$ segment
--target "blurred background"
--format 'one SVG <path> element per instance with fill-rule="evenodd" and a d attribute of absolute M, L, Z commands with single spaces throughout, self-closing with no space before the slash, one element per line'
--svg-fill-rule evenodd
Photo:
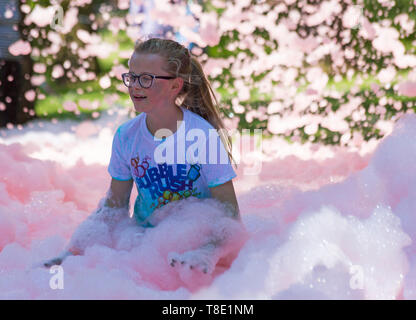
<path fill-rule="evenodd" d="M 79 121 L 96 119 L 113 107 L 127 108 L 130 118 L 135 116 L 126 88 L 122 84 L 120 75 L 128 69 L 127 63 L 136 39 L 156 36 L 174 39 L 188 47 L 201 62 L 221 102 L 221 108 L 229 128 L 263 129 L 264 137 L 280 135 L 288 141 L 311 142 L 358 147 L 362 142 L 380 138 L 391 131 L 393 123 L 403 114 L 416 112 L 416 51 L 415 4 L 413 0 L 359 0 L 355 1 L 259 0 L 224 1 L 220 0 L 190 1 L 146 0 L 82 0 L 70 1 L 24 0 L 20 1 L 0 0 L 0 127 L 21 129 L 33 119 L 45 119 L 55 124 L 64 119 Z M 8 134 L 1 130 L 2 137 Z"/>

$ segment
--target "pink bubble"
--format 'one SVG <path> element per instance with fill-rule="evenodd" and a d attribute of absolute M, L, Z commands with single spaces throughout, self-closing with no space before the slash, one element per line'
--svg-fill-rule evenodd
<path fill-rule="evenodd" d="M 26 92 L 25 91 L 25 96 L 26 100 L 30 101 L 34 101 L 36 96 L 36 94 L 34 90 L 30 90 Z"/>
<path fill-rule="evenodd" d="M 52 72 L 52 77 L 55 78 L 59 78 L 63 76 L 64 74 L 64 70 L 61 65 L 54 65 Z"/>
<path fill-rule="evenodd" d="M 46 65 L 41 63 L 35 63 L 33 67 L 33 70 L 37 73 L 44 73 L 46 70 Z"/>
<path fill-rule="evenodd" d="M 371 89 L 374 93 L 378 93 L 380 88 L 379 85 L 375 84 L 377 83 L 372 83 L 370 87 L 371 87 Z"/>
<path fill-rule="evenodd" d="M 317 93 L 319 92 L 311 88 L 307 88 L 306 93 L 306 94 L 311 95 L 319 94 Z"/>
<path fill-rule="evenodd" d="M 9 19 L 13 17 L 13 11 L 9 9 L 7 9 L 4 14 L 4 17 L 7 19 Z"/>
<path fill-rule="evenodd" d="M 109 77 L 107 76 L 102 77 L 99 81 L 99 85 L 104 89 L 109 88 L 111 85 L 111 81 Z"/>
<path fill-rule="evenodd" d="M 71 112 L 75 111 L 78 108 L 76 103 L 72 101 L 65 101 L 63 104 L 64 111 L 65 110 Z"/>
<path fill-rule="evenodd" d="M 70 9 L 65 12 L 65 18 L 64 16 L 63 26 L 64 26 L 61 32 L 65 34 L 69 33 L 77 23 L 78 21 L 78 8 L 75 7 L 71 7 Z"/>
<path fill-rule="evenodd" d="M 31 81 L 32 85 L 36 86 L 40 86 L 43 82 L 45 82 L 46 79 L 45 76 L 41 75 L 37 76 L 32 76 Z"/>
<path fill-rule="evenodd" d="M 93 109 L 91 101 L 84 99 L 80 99 L 78 102 L 78 103 L 81 108 L 88 109 Z"/>
<path fill-rule="evenodd" d="M 11 45 L 10 45 L 8 49 L 11 54 L 15 56 L 22 55 L 28 55 L 32 50 L 32 49 L 29 42 L 26 42 L 22 40 L 19 40 L 17 41 Z"/>
<path fill-rule="evenodd" d="M 117 79 L 121 80 L 122 79 L 121 76 L 122 73 L 125 73 L 129 71 L 124 65 L 118 65 L 113 67 L 111 71 L 117 78 Z"/>
<path fill-rule="evenodd" d="M 41 5 L 36 5 L 32 11 L 25 19 L 25 24 L 28 25 L 33 22 L 34 23 L 38 26 L 40 27 L 44 27 L 51 23 L 54 15 L 55 10 L 53 6 L 45 7 L 39 6 Z"/>
<path fill-rule="evenodd" d="M 416 82 L 406 81 L 408 82 L 404 82 L 399 85 L 399 89 L 398 90 L 399 94 L 411 97 L 415 97 L 416 95 Z"/>
<path fill-rule="evenodd" d="M 125 10 L 129 8 L 130 4 L 129 0 L 119 0 L 117 4 L 119 9 L 121 10 Z"/>
<path fill-rule="evenodd" d="M 194 55 L 198 56 L 202 54 L 203 50 L 201 48 L 197 47 L 194 46 L 191 50 Z"/>
<path fill-rule="evenodd" d="M 92 39 L 90 34 L 85 30 L 79 29 L 76 34 L 79 39 L 85 43 L 89 43 L 92 42 Z"/>

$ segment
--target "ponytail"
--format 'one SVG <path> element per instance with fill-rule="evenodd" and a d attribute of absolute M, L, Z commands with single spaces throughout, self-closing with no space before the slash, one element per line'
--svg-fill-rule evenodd
<path fill-rule="evenodd" d="M 209 122 L 217 131 L 226 150 L 231 163 L 235 163 L 234 159 L 232 156 L 232 141 L 225 127 L 220 115 L 219 105 L 214 92 L 208 80 L 205 75 L 202 67 L 198 60 L 192 55 L 190 59 L 191 63 L 191 73 L 188 88 L 184 87 L 184 91 L 187 93 L 182 104 L 186 106 L 189 110 L 199 115 Z"/>

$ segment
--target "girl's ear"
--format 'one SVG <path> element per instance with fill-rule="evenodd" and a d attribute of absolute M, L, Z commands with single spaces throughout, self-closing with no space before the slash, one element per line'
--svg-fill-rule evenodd
<path fill-rule="evenodd" d="M 174 79 L 173 79 L 172 83 L 173 81 L 172 89 L 175 89 L 177 95 L 181 90 L 183 86 L 184 82 L 184 80 L 180 77 L 178 77 Z"/>

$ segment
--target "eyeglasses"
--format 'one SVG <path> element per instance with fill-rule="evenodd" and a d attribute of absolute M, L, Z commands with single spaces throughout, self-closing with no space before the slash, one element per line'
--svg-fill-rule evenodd
<path fill-rule="evenodd" d="M 150 88 L 152 85 L 155 78 L 160 79 L 173 79 L 177 77 L 167 76 L 157 76 L 147 73 L 143 73 L 139 75 L 137 75 L 133 73 L 123 73 L 122 75 L 123 83 L 128 87 L 132 87 L 138 78 L 138 81 L 142 88 Z"/>

